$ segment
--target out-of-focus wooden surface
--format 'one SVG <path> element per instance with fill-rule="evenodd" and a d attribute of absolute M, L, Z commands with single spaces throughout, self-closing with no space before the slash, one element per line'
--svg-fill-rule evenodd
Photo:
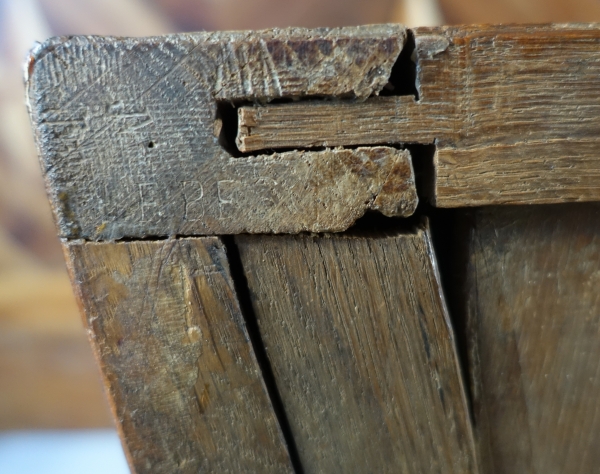
<path fill-rule="evenodd" d="M 525 23 L 598 22 L 600 18 L 600 2 L 595 0 L 466 0 L 438 0 L 445 24 L 498 23 Z"/>
<path fill-rule="evenodd" d="M 418 0 L 295 0 L 107 0 L 0 0 L 0 429 L 47 427 L 81 427 L 106 426 L 111 424 L 99 377 L 68 281 L 46 198 L 24 104 L 21 65 L 34 40 L 40 41 L 57 34 L 103 34 L 138 36 L 204 29 L 248 29 L 275 26 L 337 26 L 396 21 L 412 26 L 446 23 L 564 21 L 600 21 L 600 4 L 594 0 L 551 1 L 467 0 Z"/>
<path fill-rule="evenodd" d="M 0 237 L 0 429 L 12 429 L 36 427 L 45 428 L 64 428 L 107 425 L 109 420 L 98 373 L 75 304 L 68 279 L 62 267 L 45 264 L 10 239 L 5 232 Z"/>
<path fill-rule="evenodd" d="M 598 290 L 600 275 L 600 204 L 591 203 L 579 205 L 490 207 L 471 212 L 472 226 L 462 239 L 465 243 L 467 273 L 464 304 L 468 330 L 469 371 L 471 378 L 475 422 L 482 461 L 482 473 L 592 473 L 598 470 L 600 434 L 597 422 L 599 383 L 598 337 L 600 326 L 600 297 Z"/>

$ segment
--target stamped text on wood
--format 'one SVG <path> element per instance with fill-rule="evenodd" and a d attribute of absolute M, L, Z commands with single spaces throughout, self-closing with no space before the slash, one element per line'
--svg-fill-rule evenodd
<path fill-rule="evenodd" d="M 218 106 L 230 107 L 230 102 L 242 100 L 266 101 L 278 98 L 321 95 L 364 98 L 377 93 L 387 84 L 391 69 L 404 44 L 406 33 L 402 25 L 384 25 L 359 28 L 184 34 L 157 38 L 127 39 L 92 37 L 52 38 L 33 52 L 28 69 L 28 101 L 44 172 L 61 237 L 101 240 L 129 237 L 318 231 L 343 231 L 368 210 L 381 209 L 386 215 L 411 215 L 417 205 L 409 154 L 396 149 L 302 151 L 234 157 L 220 143 L 224 126 Z"/>

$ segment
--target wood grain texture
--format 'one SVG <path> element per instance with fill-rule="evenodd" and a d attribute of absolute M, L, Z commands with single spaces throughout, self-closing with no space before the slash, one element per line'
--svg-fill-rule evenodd
<path fill-rule="evenodd" d="M 297 28 L 256 32 L 200 33 L 138 39 L 87 37 L 67 37 L 51 39 L 32 52 L 27 68 L 28 103 L 50 197 L 61 237 L 95 240 L 152 236 L 339 230 L 342 221 L 345 228 L 370 208 L 371 196 L 361 195 L 338 215 L 340 206 L 327 207 L 318 202 L 322 195 L 349 195 L 348 180 L 364 189 L 375 189 L 386 180 L 362 167 L 349 167 L 342 178 L 329 171 L 345 167 L 346 162 L 365 161 L 365 154 L 359 151 L 343 152 L 327 150 L 307 155 L 297 152 L 234 158 L 219 143 L 223 124 L 217 104 L 243 100 L 266 101 L 278 98 L 321 95 L 366 98 L 384 88 L 407 35 L 401 25 L 380 25 L 371 27 L 309 30 Z M 307 161 L 325 162 L 322 175 L 307 172 Z M 397 156 L 392 150 L 387 164 L 393 167 Z M 321 206 L 319 219 L 314 220 L 315 206 Z M 294 194 L 301 187 L 303 196 Z M 364 165 L 379 168 L 379 163 Z"/>
<path fill-rule="evenodd" d="M 455 146 L 439 146 L 435 161 L 437 175 L 435 180 L 437 205 L 454 207 L 483 204 L 478 195 L 479 188 L 488 187 L 495 190 L 502 203 L 532 203 L 574 201 L 591 201 L 600 199 L 600 181 L 595 180 L 592 186 L 586 185 L 590 176 L 598 175 L 600 164 L 597 153 L 600 148 L 600 56 L 598 49 L 600 30 L 597 25 L 551 25 L 537 27 L 467 28 L 450 36 L 454 47 L 444 52 L 442 68 L 463 64 L 462 73 L 453 78 L 454 84 L 434 84 L 424 73 L 422 82 L 423 96 L 441 94 L 443 90 L 455 87 L 458 118 L 456 125 L 458 136 Z M 570 162 L 570 176 L 577 174 L 577 179 L 571 182 L 557 180 L 555 168 L 563 167 L 568 158 L 578 157 Z M 476 154 L 488 161 L 488 173 L 482 173 L 470 160 Z M 465 196 L 460 201 L 452 196 L 456 188 L 462 188 Z M 499 153 L 498 146 L 505 147 L 506 153 Z M 500 185 L 496 184 L 499 174 L 504 182 Z M 493 198 L 484 202 L 491 205 L 496 202 Z M 465 153 L 457 154 L 458 148 L 465 148 Z M 475 190 L 472 199 L 469 189 Z M 523 147 L 521 153 L 513 150 Z"/>
<path fill-rule="evenodd" d="M 137 473 L 208 472 L 230 473 L 247 472 L 293 472 L 286 447 L 266 391 L 234 290 L 223 245 L 218 238 L 209 238 L 111 243 L 68 242 L 65 247 L 76 292 L 84 312 L 92 343 L 99 361 L 132 469 Z"/>
<path fill-rule="evenodd" d="M 236 141 L 238 148 L 243 152 L 285 147 L 308 148 L 318 146 L 326 146 L 425 143 L 432 143 L 441 136 L 452 136 L 452 130 L 442 130 L 443 124 L 432 126 L 436 119 L 436 109 L 416 102 L 414 96 L 387 96 L 371 98 L 365 101 L 334 100 L 328 101 L 321 100 L 305 101 L 288 104 L 274 104 L 262 106 L 246 106 L 238 108 L 238 133 Z"/>
<path fill-rule="evenodd" d="M 600 460 L 600 429 L 600 290 L 600 208 L 597 204 L 495 208 L 475 211 L 467 247 L 468 266 L 465 302 L 469 325 L 468 340 L 476 422 L 485 472 L 504 473 L 596 473 Z"/>
<path fill-rule="evenodd" d="M 437 275 L 429 234 L 421 229 L 411 233 L 394 233 L 389 235 L 259 236 L 236 236 L 260 330 L 305 472 L 352 472 L 429 473 L 476 472 L 473 438 L 451 328 Z"/>
<path fill-rule="evenodd" d="M 437 143 L 434 203 L 442 208 L 504 203 L 543 203 L 600 200 L 600 161 L 598 157 L 600 126 L 600 28 L 596 25 L 544 25 L 539 26 L 480 26 L 421 28 L 414 30 L 419 100 L 409 97 L 390 97 L 372 98 L 366 101 L 314 101 L 240 108 L 239 113 L 238 147 L 243 151 L 292 146 L 298 147 L 408 143 Z"/>

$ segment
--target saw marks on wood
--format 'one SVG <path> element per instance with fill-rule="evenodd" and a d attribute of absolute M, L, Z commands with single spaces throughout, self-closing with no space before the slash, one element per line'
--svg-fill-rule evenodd
<path fill-rule="evenodd" d="M 468 339 L 476 421 L 486 473 L 595 473 L 600 463 L 600 429 L 600 252 L 600 206 L 596 204 L 483 209 L 476 212 L 468 246 L 468 277 L 465 291 L 469 326 Z"/>
<path fill-rule="evenodd" d="M 97 240 L 158 236 L 343 230 L 369 210 L 386 176 L 398 176 L 398 180 L 388 185 L 395 189 L 408 184 L 402 176 L 389 172 L 399 158 L 394 150 L 370 163 L 369 152 L 328 150 L 305 153 L 299 151 L 235 158 L 221 146 L 223 126 L 218 104 L 237 101 L 267 101 L 284 97 L 322 96 L 365 98 L 380 91 L 386 84 L 407 36 L 402 25 L 375 25 L 370 27 L 307 30 L 296 28 L 257 32 L 193 33 L 141 39 L 136 38 L 68 37 L 51 39 L 32 52 L 28 66 L 28 102 L 49 193 L 61 237 Z M 397 195 L 387 211 L 402 216 L 417 204 L 405 206 Z M 339 205 L 330 205 L 329 196 L 340 196 Z M 358 190 L 355 201 L 350 197 Z"/>
<path fill-rule="evenodd" d="M 234 290 L 223 245 L 218 238 L 110 243 L 68 242 L 65 248 L 77 294 L 84 311 L 92 343 L 99 361 L 132 469 L 138 473 L 208 472 L 231 473 L 293 472 L 285 445 L 258 367 Z"/>
<path fill-rule="evenodd" d="M 289 236 L 237 236 L 236 240 L 248 281 L 253 307 L 300 458 L 306 472 L 324 472 L 457 473 L 476 472 L 472 435 L 453 337 L 438 279 L 428 233 L 419 229 L 413 233 L 359 235 Z"/>

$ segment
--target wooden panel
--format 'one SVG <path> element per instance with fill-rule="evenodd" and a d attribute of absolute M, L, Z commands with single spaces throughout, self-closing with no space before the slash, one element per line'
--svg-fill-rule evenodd
<path fill-rule="evenodd" d="M 384 88 L 407 35 L 401 25 L 384 25 L 356 28 L 306 30 L 297 28 L 257 32 L 197 33 L 141 39 L 125 39 L 90 37 L 67 37 L 51 39 L 31 52 L 28 68 L 28 102 L 46 180 L 61 237 L 103 240 L 130 237 L 336 230 L 350 225 L 370 207 L 372 196 L 363 194 L 341 207 L 319 204 L 320 219 L 314 219 L 314 204 L 325 195 L 350 196 L 347 181 L 358 182 L 361 189 L 377 189 L 387 175 L 386 165 L 393 166 L 399 155 L 391 149 L 388 158 L 378 155 L 374 163 L 361 151 L 325 151 L 308 154 L 297 152 L 234 158 L 226 149 L 228 125 L 222 121 L 231 102 L 243 100 L 266 101 L 277 98 L 314 95 L 366 97 Z M 314 161 L 328 164 L 310 173 L 304 168 Z M 345 169 L 341 178 L 329 169 Z M 407 184 L 403 181 L 392 184 L 392 188 Z M 232 186 L 237 197 L 232 200 Z"/>
<path fill-rule="evenodd" d="M 429 236 L 426 231 L 418 230 L 413 233 L 360 236 L 345 235 L 305 236 L 236 236 L 260 330 L 305 472 L 441 472 L 475 472 L 473 441 L 452 331 L 439 285 Z"/>
<path fill-rule="evenodd" d="M 474 382 L 473 389 L 476 420 L 486 472 L 503 473 L 525 472 L 550 474 L 554 473 L 595 472 L 600 462 L 600 418 L 600 235 L 600 205 L 538 206 L 527 208 L 489 208 L 475 213 L 473 230 L 467 247 L 469 260 L 466 292 L 468 305 L 470 366 Z"/>
<path fill-rule="evenodd" d="M 419 101 L 409 97 L 372 98 L 363 103 L 352 101 L 315 101 L 241 108 L 239 112 L 238 146 L 245 151 L 255 151 L 261 148 L 355 145 L 398 143 L 437 143 L 434 202 L 441 207 L 455 207 L 485 204 L 584 201 L 600 200 L 600 139 L 600 56 L 598 49 L 600 30 L 597 25 L 545 25 L 541 26 L 476 26 L 415 29 L 415 58 L 417 62 Z"/>
<path fill-rule="evenodd" d="M 458 92 L 457 103 L 461 124 L 456 146 L 440 146 L 436 159 L 436 204 L 443 207 L 471 206 L 481 204 L 580 201 L 600 200 L 600 181 L 592 178 L 599 175 L 600 162 L 598 158 L 600 126 L 600 57 L 597 46 L 600 39 L 600 29 L 595 25 L 556 25 L 543 27 L 467 28 L 452 38 L 453 48 L 449 48 L 445 57 L 446 67 L 459 66 L 463 73 L 453 79 Z M 440 94 L 453 85 L 423 81 Z M 483 200 L 480 189 L 490 189 Z M 561 168 L 566 172 L 562 175 L 556 171 Z M 474 157 L 479 157 L 478 164 L 474 165 Z M 430 92 L 424 88 L 424 98 Z"/>
<path fill-rule="evenodd" d="M 77 294 L 84 311 L 92 342 L 99 360 L 132 469 L 136 472 L 190 472 L 292 472 L 287 450 L 265 389 L 235 294 L 223 245 L 218 238 L 191 239 L 93 244 L 80 242 L 67 243 L 66 249 Z"/>

